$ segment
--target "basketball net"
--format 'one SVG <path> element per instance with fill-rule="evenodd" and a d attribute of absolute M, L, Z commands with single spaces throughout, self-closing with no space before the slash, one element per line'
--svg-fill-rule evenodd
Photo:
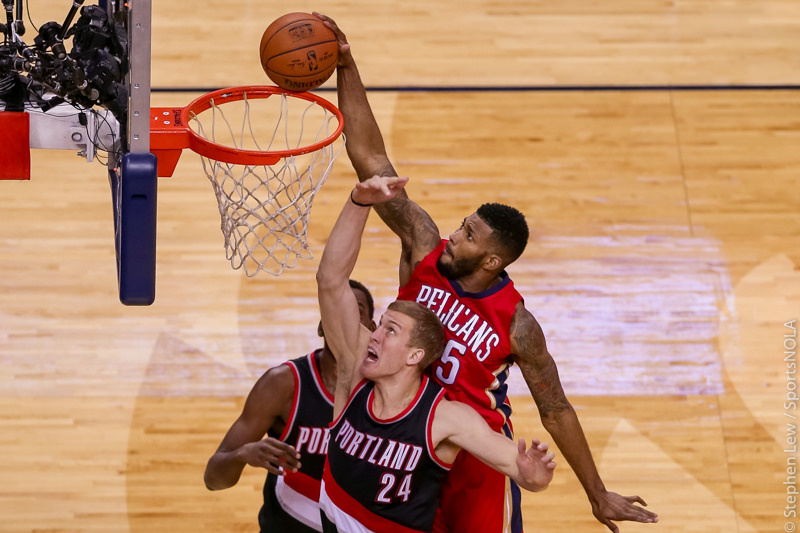
<path fill-rule="evenodd" d="M 312 259 L 313 255 L 307 243 L 309 215 L 315 196 L 330 174 L 334 161 L 344 147 L 344 137 L 306 153 L 299 149 L 326 139 L 336 130 L 337 122 L 335 115 L 315 103 L 282 94 L 269 98 L 248 99 L 246 93 L 240 101 L 218 105 L 211 98 L 209 110 L 189 115 L 190 128 L 201 138 L 240 150 L 255 150 L 265 152 L 294 152 L 269 165 L 238 164 L 223 162 L 201 155 L 203 169 L 212 185 L 217 199 L 226 255 L 233 269 L 243 268 L 249 278 L 263 271 L 278 276 L 287 268 L 295 268 L 298 258 Z"/>

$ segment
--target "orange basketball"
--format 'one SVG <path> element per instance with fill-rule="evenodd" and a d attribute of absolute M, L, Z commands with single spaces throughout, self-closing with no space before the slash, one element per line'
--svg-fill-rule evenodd
<path fill-rule="evenodd" d="M 278 86 L 289 91 L 308 91 L 320 86 L 331 76 L 337 66 L 338 56 L 338 44 L 335 34 L 316 17 L 307 13 L 297 12 L 283 15 L 268 26 L 261 39 L 260 48 L 261 63 L 268 77 Z"/>

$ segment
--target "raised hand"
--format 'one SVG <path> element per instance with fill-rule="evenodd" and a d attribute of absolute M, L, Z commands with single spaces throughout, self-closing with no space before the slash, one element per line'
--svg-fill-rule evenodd
<path fill-rule="evenodd" d="M 325 25 L 333 31 L 336 36 L 339 46 L 339 53 L 338 66 L 345 66 L 353 61 L 350 52 L 350 46 L 345 35 L 333 19 L 317 12 L 312 12 L 313 15 L 322 20 Z"/>
<path fill-rule="evenodd" d="M 366 205 L 377 203 L 385 202 L 395 197 L 403 190 L 405 185 L 408 181 L 408 177 L 396 177 L 374 176 L 364 181 L 357 183 L 351 195 L 351 199 L 359 204 Z"/>

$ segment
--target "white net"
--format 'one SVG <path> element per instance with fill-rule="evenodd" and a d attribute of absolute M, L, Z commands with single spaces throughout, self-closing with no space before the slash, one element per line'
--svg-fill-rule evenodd
<path fill-rule="evenodd" d="M 313 255 L 307 242 L 309 216 L 314 197 L 329 175 L 334 161 L 345 145 L 342 136 L 330 144 L 308 153 L 283 157 L 273 165 L 254 165 L 232 164 L 202 157 L 203 168 L 213 187 L 217 198 L 226 255 L 234 269 L 243 268 L 248 277 L 263 271 L 277 276 L 287 268 L 295 268 L 299 258 L 312 259 Z M 336 130 L 338 123 L 336 116 L 318 104 L 283 94 L 265 98 L 247 98 L 246 93 L 242 100 L 216 105 L 212 98 L 210 109 L 198 114 L 192 114 L 190 127 L 200 136 L 217 144 L 242 150 L 275 151 L 298 149 L 312 145 L 326 139 Z"/>

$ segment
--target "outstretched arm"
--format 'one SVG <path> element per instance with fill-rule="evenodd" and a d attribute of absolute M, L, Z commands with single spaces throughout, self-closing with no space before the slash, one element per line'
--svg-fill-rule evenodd
<path fill-rule="evenodd" d="M 347 153 L 361 183 L 373 176 L 398 176 L 389 159 L 383 138 L 370 106 L 365 89 L 345 35 L 331 18 L 315 13 L 337 36 L 340 47 L 337 81 L 338 105 L 344 116 L 344 131 Z M 401 191 L 394 199 L 375 206 L 375 210 L 387 226 L 400 238 L 402 247 L 401 271 L 406 270 L 409 275 L 414 265 L 437 246 L 440 241 L 439 229 L 428 214 L 416 203 L 409 199 L 405 191 Z M 408 281 L 401 276 L 401 285 Z"/>
<path fill-rule="evenodd" d="M 437 407 L 433 424 L 432 435 L 439 457 L 449 462 L 454 459 L 459 449 L 465 450 L 489 466 L 513 479 L 521 488 L 535 492 L 545 490 L 552 479 L 556 465 L 553 452 L 548 451 L 548 445 L 533 438 L 531 447 L 527 449 L 523 438 L 516 444 L 505 436 L 492 430 L 485 421 L 475 410 L 463 403 L 451 401 L 441 401 Z"/>
<path fill-rule="evenodd" d="M 361 324 L 357 301 L 349 285 L 349 279 L 355 265 L 361 245 L 361 238 L 372 204 L 388 200 L 402 190 L 408 178 L 376 176 L 357 185 L 343 207 L 326 244 L 316 276 L 322 325 L 326 341 L 337 361 L 338 376 L 334 408 L 334 417 L 338 416 L 354 385 L 360 378 L 358 368 L 370 331 Z"/>
<path fill-rule="evenodd" d="M 657 515 L 635 504 L 647 505 L 639 496 L 624 497 L 616 493 L 607 491 L 599 475 L 581 425 L 573 408 L 564 393 L 555 363 L 548 351 L 541 327 L 531 313 L 519 303 L 511 325 L 512 348 L 515 359 L 538 407 L 542 423 L 576 474 L 588 496 L 595 517 L 612 531 L 618 533 L 618 526 L 611 521 L 629 520 L 648 523 L 657 522 Z"/>

